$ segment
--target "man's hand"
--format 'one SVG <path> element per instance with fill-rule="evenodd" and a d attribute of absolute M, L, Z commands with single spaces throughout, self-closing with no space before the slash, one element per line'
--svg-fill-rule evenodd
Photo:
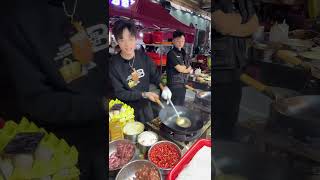
<path fill-rule="evenodd" d="M 191 73 L 192 69 L 192 67 L 190 65 L 187 69 L 186 74 L 187 74 Z"/>
<path fill-rule="evenodd" d="M 193 71 L 192 67 L 189 73 L 192 74 L 194 73 L 194 69 Z"/>
<path fill-rule="evenodd" d="M 145 92 L 145 97 L 151 101 L 154 102 L 156 102 L 157 99 L 159 99 L 159 95 L 155 94 L 157 93 L 151 92 Z"/>
<path fill-rule="evenodd" d="M 259 26 L 259 21 L 257 16 L 255 15 L 253 15 L 249 20 L 248 22 L 244 24 L 240 24 L 237 28 L 237 26 L 234 27 L 234 31 L 229 34 L 230 35 L 240 37 L 245 37 L 250 36 L 255 32 L 258 30 Z"/>
<path fill-rule="evenodd" d="M 139 80 L 139 76 L 138 72 L 134 69 L 134 70 L 131 74 L 132 80 L 136 82 L 140 81 Z"/>
<path fill-rule="evenodd" d="M 167 100 L 167 105 L 169 102 L 170 99 L 171 101 L 172 93 L 171 91 L 167 86 L 163 88 L 162 95 L 161 95 L 163 99 Z"/>

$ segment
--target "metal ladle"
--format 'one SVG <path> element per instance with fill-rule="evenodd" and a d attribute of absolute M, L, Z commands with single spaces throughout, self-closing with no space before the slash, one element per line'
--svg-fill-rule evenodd
<path fill-rule="evenodd" d="M 189 128 L 191 126 L 191 122 L 188 118 L 184 117 L 181 118 L 179 113 L 176 109 L 174 105 L 171 100 L 170 98 L 169 100 L 168 100 L 170 104 L 173 108 L 177 116 L 176 120 L 176 124 L 180 127 L 185 128 Z M 166 108 L 164 106 L 158 98 L 156 101 L 162 108 Z"/>
<path fill-rule="evenodd" d="M 171 105 L 172 106 L 174 110 L 177 115 L 176 122 L 177 125 L 184 128 L 187 128 L 191 126 L 191 121 L 189 119 L 185 118 L 186 117 L 181 118 L 174 105 L 171 100 L 170 98 L 169 100 L 168 100 Z"/>

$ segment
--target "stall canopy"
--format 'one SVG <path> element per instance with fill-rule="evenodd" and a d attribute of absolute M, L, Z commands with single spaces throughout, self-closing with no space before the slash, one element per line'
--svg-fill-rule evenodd
<path fill-rule="evenodd" d="M 168 28 L 172 30 L 176 30 L 178 29 L 185 32 L 186 33 L 194 35 L 195 31 L 195 29 L 184 24 L 179 21 L 169 14 L 168 11 L 159 4 L 151 2 L 150 0 L 137 0 L 131 7 L 127 8 L 122 7 L 120 6 L 116 6 L 112 4 L 109 5 L 109 17 L 120 16 L 124 16 L 133 19 L 137 20 L 141 23 L 142 23 L 144 27 L 148 28 L 151 27 Z"/>

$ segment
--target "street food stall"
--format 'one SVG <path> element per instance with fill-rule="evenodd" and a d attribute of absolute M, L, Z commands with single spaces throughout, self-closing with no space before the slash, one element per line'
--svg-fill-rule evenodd
<path fill-rule="evenodd" d="M 146 123 L 135 121 L 135 109 L 117 99 L 113 99 L 109 103 L 109 179 L 126 180 L 132 178 L 139 179 L 143 179 L 147 176 L 151 179 L 178 179 L 182 180 L 187 179 L 211 179 L 211 93 L 209 93 L 211 84 L 210 68 L 206 67 L 204 72 L 200 67 L 189 75 L 188 97 L 184 106 L 175 106 L 175 108 L 160 101 L 153 104 L 157 116 Z M 174 18 L 167 10 L 158 3 L 147 0 L 138 0 L 126 7 L 122 7 L 113 3 L 109 4 L 109 22 L 111 30 L 114 22 L 122 18 L 129 18 L 134 21 L 138 29 L 138 35 L 137 40 L 139 48 L 143 47 L 143 49 L 150 58 L 158 67 L 162 75 L 161 81 L 165 86 L 166 82 L 166 55 L 173 45 L 172 40 L 173 32 L 178 29 L 184 32 L 186 41 L 185 45 L 186 53 L 191 59 L 197 34 L 195 28 L 187 25 Z M 109 34 L 111 41 L 111 46 L 115 46 L 116 42 L 112 39 L 112 35 L 109 30 Z M 199 167 L 199 160 L 205 162 Z M 198 170 L 194 174 L 194 169 Z"/>
<path fill-rule="evenodd" d="M 176 106 L 177 110 L 180 114 L 180 118 L 185 118 L 184 122 L 180 123 L 173 107 L 168 106 L 164 106 L 159 113 L 159 116 L 153 120 L 144 124 L 134 120 L 134 109 L 118 100 L 112 100 L 109 104 L 109 168 L 109 173 L 110 179 L 114 178 L 118 180 L 132 178 L 142 179 L 146 176 L 151 176 L 155 179 L 187 179 L 194 176 L 193 169 L 196 163 L 204 159 L 208 163 L 204 163 L 203 167 L 196 167 L 203 172 L 198 172 L 198 178 L 200 174 L 205 174 L 207 179 L 211 177 L 210 163 L 211 151 L 211 120 L 202 118 L 198 111 L 194 110 L 189 107 L 182 107 Z M 183 168 L 187 163 L 190 166 Z"/>

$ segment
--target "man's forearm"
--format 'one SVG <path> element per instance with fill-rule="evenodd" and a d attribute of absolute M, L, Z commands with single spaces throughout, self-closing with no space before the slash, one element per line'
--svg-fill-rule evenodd
<path fill-rule="evenodd" d="M 189 66 L 185 71 L 184 73 L 187 74 L 189 74 L 191 70 L 191 66 Z"/>
<path fill-rule="evenodd" d="M 159 86 L 161 90 L 162 92 L 165 86 L 161 83 L 160 82 Z"/>
<path fill-rule="evenodd" d="M 233 36 L 242 37 L 246 37 L 251 35 L 256 32 L 259 26 L 258 19 L 256 15 L 255 15 L 245 24 L 240 24 L 235 26 L 233 30 L 229 35 Z"/>
<path fill-rule="evenodd" d="M 244 24 L 241 24 L 241 18 L 240 14 L 229 13 L 225 13 L 220 10 L 218 10 L 212 14 L 214 20 L 215 27 L 217 31 L 225 35 L 229 35 L 233 36 L 242 37 L 250 36 L 251 35 L 258 29 L 259 25 L 258 19 L 256 15 L 252 16 L 248 22 Z"/>
<path fill-rule="evenodd" d="M 178 67 L 176 67 L 176 69 L 178 72 L 188 74 L 190 72 L 190 68 L 189 70 L 185 65 L 178 65 Z"/>

